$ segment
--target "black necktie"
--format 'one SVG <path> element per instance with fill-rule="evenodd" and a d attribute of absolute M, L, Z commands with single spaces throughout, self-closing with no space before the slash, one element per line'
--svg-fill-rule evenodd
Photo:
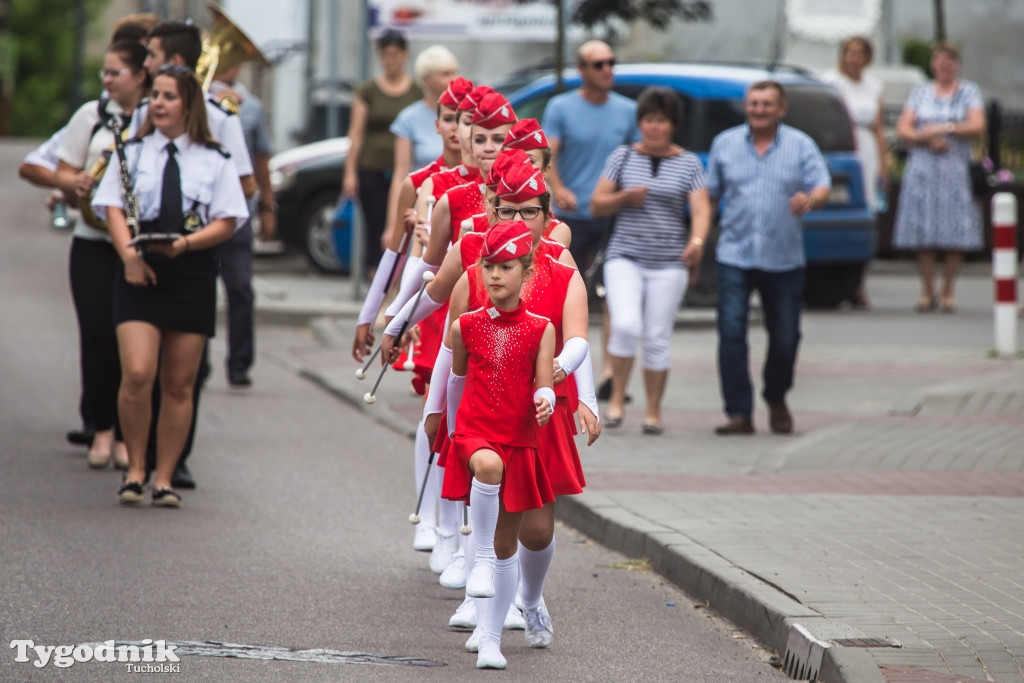
<path fill-rule="evenodd" d="M 183 225 L 183 216 L 182 212 L 183 204 L 181 186 L 180 170 L 175 158 L 176 148 L 173 142 L 169 142 L 166 147 L 168 157 L 164 171 L 159 216 L 157 221 L 160 232 L 167 233 L 180 233 Z"/>

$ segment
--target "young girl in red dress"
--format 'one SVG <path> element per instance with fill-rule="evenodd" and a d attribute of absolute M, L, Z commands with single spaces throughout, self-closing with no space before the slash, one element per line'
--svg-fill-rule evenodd
<path fill-rule="evenodd" d="M 479 267 L 481 280 L 489 297 L 487 305 L 462 315 L 451 326 L 452 369 L 448 384 L 449 426 L 453 450 L 446 467 L 442 496 L 469 502 L 477 545 L 475 563 L 467 581 L 467 591 L 475 597 L 490 597 L 480 615 L 481 631 L 477 667 L 505 669 L 506 661 L 500 650 L 502 623 L 516 592 L 519 570 L 517 552 L 519 530 L 524 511 L 538 508 L 555 499 L 537 450 L 538 430 L 551 419 L 555 399 L 552 387 L 555 330 L 547 319 L 529 312 L 521 302 L 520 293 L 532 270 L 532 233 L 523 221 L 509 221 L 496 224 L 488 233 Z"/>

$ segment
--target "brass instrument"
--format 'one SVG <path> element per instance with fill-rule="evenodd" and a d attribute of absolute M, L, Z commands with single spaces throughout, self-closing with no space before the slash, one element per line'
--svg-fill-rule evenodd
<path fill-rule="evenodd" d="M 197 76 L 202 84 L 203 91 L 208 92 L 214 77 L 240 64 L 253 60 L 268 67 L 269 63 L 256 45 L 226 13 L 218 4 L 211 2 L 208 7 L 213 16 L 213 27 L 204 40 L 200 57 L 196 69 Z M 233 103 L 236 111 L 238 103 Z"/>
<path fill-rule="evenodd" d="M 115 131 L 115 144 L 106 150 L 95 162 L 89 173 L 95 181 L 93 188 L 87 196 L 79 200 L 79 209 L 81 217 L 85 224 L 98 230 L 107 231 L 109 228 L 106 222 L 98 217 L 91 208 L 91 201 L 96 189 L 106 170 L 109 163 L 110 156 L 114 149 L 123 144 L 124 131 L 121 127 L 119 119 L 120 114 L 113 114 L 107 123 L 107 127 Z"/>

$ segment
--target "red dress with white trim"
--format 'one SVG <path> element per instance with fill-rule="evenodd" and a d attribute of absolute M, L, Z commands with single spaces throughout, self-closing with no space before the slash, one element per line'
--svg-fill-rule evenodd
<path fill-rule="evenodd" d="M 442 497 L 468 502 L 472 480 L 468 459 L 478 450 L 489 449 L 499 454 L 504 464 L 501 499 L 507 512 L 517 512 L 539 508 L 555 499 L 537 448 L 538 438 L 548 427 L 537 427 L 534 402 L 535 366 L 542 338 L 549 321 L 528 311 L 523 305 L 512 311 L 500 311 L 488 302 L 489 306 L 460 315 L 459 320 L 463 341 L 467 354 L 467 369 L 464 393 L 457 414 L 451 454 L 446 467 L 442 487 Z"/>
<path fill-rule="evenodd" d="M 539 436 L 539 449 L 552 489 L 556 495 L 572 495 L 581 493 L 586 484 L 578 451 L 575 442 L 576 426 L 573 417 L 578 399 L 574 380 L 571 375 L 566 380 L 555 384 L 556 403 L 551 419 Z M 524 283 L 521 295 L 523 305 L 531 312 L 550 320 L 556 332 L 555 355 L 561 351 L 564 341 L 562 333 L 563 311 L 570 280 L 577 270 L 553 259 L 549 254 L 565 248 L 558 243 L 543 241 L 534 251 L 533 274 Z M 479 268 L 471 267 L 466 270 L 469 275 L 470 309 L 482 306 L 487 299 Z"/>

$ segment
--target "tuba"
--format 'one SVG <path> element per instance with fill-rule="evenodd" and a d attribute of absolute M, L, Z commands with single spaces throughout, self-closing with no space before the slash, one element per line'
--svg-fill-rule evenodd
<path fill-rule="evenodd" d="M 208 7 L 213 16 L 213 24 L 211 30 L 204 40 L 196 69 L 196 74 L 201 83 L 204 92 L 208 92 L 215 76 L 240 64 L 253 60 L 268 67 L 269 63 L 256 45 L 226 13 L 218 4 L 211 2 Z M 237 103 L 229 103 L 232 108 L 237 111 Z"/>

